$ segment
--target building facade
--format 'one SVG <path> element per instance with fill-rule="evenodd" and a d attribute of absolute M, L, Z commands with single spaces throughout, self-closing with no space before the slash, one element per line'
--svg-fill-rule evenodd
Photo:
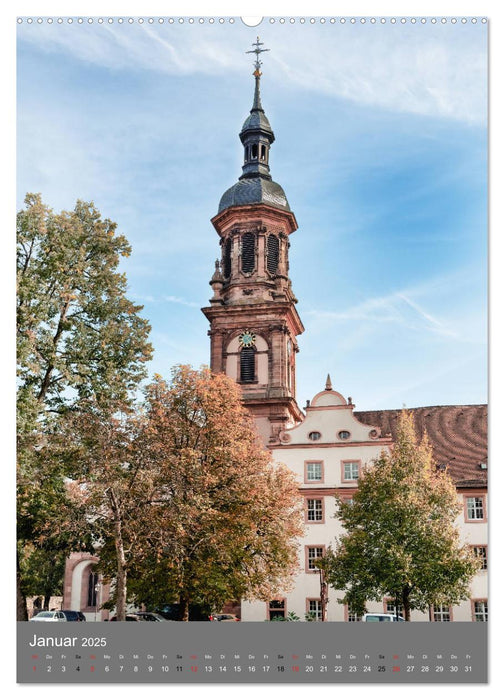
<path fill-rule="evenodd" d="M 210 284 L 213 293 L 203 312 L 209 322 L 211 371 L 227 374 L 240 385 L 244 402 L 255 420 L 259 434 L 275 462 L 284 463 L 296 475 L 304 508 L 306 531 L 299 543 L 298 568 L 293 587 L 273 600 L 242 601 L 231 609 L 245 621 L 259 621 L 294 613 L 299 618 L 321 619 L 324 598 L 328 599 L 327 614 L 328 621 L 355 621 L 355 616 L 336 600 L 342 594 L 326 588 L 314 563 L 343 531 L 335 516 L 335 494 L 351 500 L 363 469 L 393 444 L 400 411 L 356 411 L 354 403 L 333 389 L 329 375 L 324 387 L 302 411 L 296 400 L 296 358 L 299 348 L 296 338 L 304 332 L 289 274 L 289 251 L 291 237 L 298 227 L 283 188 L 271 178 L 270 152 L 275 136 L 261 103 L 260 84 L 262 43 L 255 43 L 254 93 L 252 107 L 239 135 L 243 148 L 243 169 L 238 181 L 223 194 L 212 223 L 218 235 L 221 249 Z M 473 579 L 470 599 L 453 608 L 435 608 L 424 614 L 413 611 L 411 620 L 456 621 L 486 621 L 488 617 L 487 579 L 488 563 L 487 502 L 487 406 L 428 406 L 412 410 L 418 435 L 427 433 L 438 469 L 448 469 L 459 494 L 461 509 L 458 521 L 461 539 L 479 555 L 482 567 Z M 108 620 L 109 612 L 99 608 L 109 597 L 109 586 L 103 586 L 93 568 L 99 559 L 86 553 L 73 553 L 67 561 L 62 608 L 83 610 L 88 620 Z M 369 602 L 369 612 L 393 611 L 393 601 Z"/>
<path fill-rule="evenodd" d="M 242 173 L 237 182 L 224 193 L 212 222 L 220 238 L 221 254 L 210 282 L 213 292 L 210 305 L 202 309 L 210 324 L 211 370 L 228 374 L 241 386 L 244 401 L 254 417 L 259 432 L 274 461 L 286 464 L 298 478 L 300 496 L 304 504 L 306 534 L 299 544 L 299 563 L 294 588 L 273 601 L 241 601 L 241 619 L 257 621 L 293 613 L 299 618 L 321 619 L 323 603 L 328 594 L 327 620 L 350 621 L 355 618 L 337 600 L 343 593 L 327 591 L 314 562 L 342 532 L 341 524 L 335 517 L 335 494 L 351 500 L 363 468 L 392 445 L 400 411 L 356 412 L 351 398 L 346 399 L 332 388 L 329 375 L 325 387 L 302 412 L 296 401 L 296 337 L 303 332 L 290 279 L 288 255 L 291 235 L 298 227 L 282 187 L 271 179 L 269 153 L 275 137 L 261 103 L 260 88 L 262 43 L 256 41 L 255 86 L 252 108 L 239 134 L 244 150 Z M 413 610 L 412 620 L 486 620 L 488 615 L 487 590 L 488 549 L 487 529 L 486 436 L 486 406 L 443 406 L 413 409 L 418 435 L 427 432 L 438 469 L 448 469 L 456 484 L 462 509 L 457 522 L 462 540 L 480 556 L 481 570 L 473 580 L 470 600 L 454 608 L 437 608 L 423 614 Z M 387 601 L 369 603 L 369 611 L 389 611 L 394 603 Z"/>

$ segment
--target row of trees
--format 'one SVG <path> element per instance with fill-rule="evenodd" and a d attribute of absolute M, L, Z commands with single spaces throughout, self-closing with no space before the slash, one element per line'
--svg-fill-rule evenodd
<path fill-rule="evenodd" d="M 60 591 L 65 558 L 73 550 L 99 552 L 101 574 L 114 582 L 114 600 L 118 619 L 124 619 L 128 600 L 155 606 L 177 601 L 186 620 L 191 602 L 219 609 L 226 600 L 253 597 L 270 599 L 289 588 L 297 568 L 297 538 L 303 533 L 301 504 L 294 476 L 283 467 L 271 465 L 269 453 L 261 446 L 236 384 L 225 376 L 179 365 L 168 382 L 157 376 L 146 388 L 141 403 L 134 398 L 153 352 L 148 340 L 149 324 L 139 316 L 141 309 L 126 298 L 126 277 L 117 270 L 121 258 L 130 255 L 130 247 L 113 222 L 102 218 L 92 203 L 77 202 L 74 211 L 55 214 L 43 204 L 39 195 L 26 195 L 25 208 L 18 214 L 18 404 L 18 619 L 26 619 L 26 595 L 44 595 L 46 600 Z M 467 587 L 478 565 L 460 542 L 454 523 L 458 510 L 455 488 L 446 473 L 435 471 L 427 441 L 417 444 L 411 418 L 404 413 L 398 438 L 391 454 L 385 454 L 364 474 L 352 504 L 337 498 L 337 513 L 347 532 L 318 564 L 333 588 L 343 591 L 343 600 L 354 612 L 364 612 L 366 600 L 395 599 L 409 619 L 411 608 L 424 610 L 431 604 L 454 604 L 467 595 Z"/>
<path fill-rule="evenodd" d="M 218 608 L 227 600 L 249 595 L 270 596 L 287 587 L 296 565 L 296 540 L 303 528 L 295 478 L 283 467 L 271 465 L 269 453 L 262 449 L 234 382 L 223 376 L 179 366 L 168 383 L 158 376 L 147 388 L 142 403 L 135 402 L 135 394 L 153 352 L 148 340 L 149 324 L 138 315 L 141 309 L 126 298 L 126 278 L 117 271 L 120 257 L 130 255 L 129 245 L 110 220 L 103 220 L 93 204 L 78 202 L 74 210 L 55 215 L 36 195 L 28 195 L 18 219 L 18 619 L 26 619 L 26 594 L 57 594 L 66 555 L 72 550 L 99 551 L 101 573 L 114 582 L 114 598 L 118 619 L 124 619 L 128 599 L 155 605 L 178 601 L 185 620 L 191 602 Z"/>

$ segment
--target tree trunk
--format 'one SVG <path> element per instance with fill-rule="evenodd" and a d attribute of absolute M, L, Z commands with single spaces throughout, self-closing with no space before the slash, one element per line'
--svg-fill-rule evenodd
<path fill-rule="evenodd" d="M 43 609 L 45 610 L 49 610 L 49 609 L 51 594 L 49 593 L 50 594 L 45 594 L 43 604 Z"/>
<path fill-rule="evenodd" d="M 126 618 L 126 604 L 127 578 L 126 565 L 121 530 L 121 526 L 120 521 L 116 521 L 115 525 L 116 537 L 116 543 L 115 541 L 117 560 L 116 602 L 116 615 L 118 621 L 124 621 Z"/>
<path fill-rule="evenodd" d="M 22 590 L 21 577 L 19 563 L 19 554 L 17 554 L 17 621 L 28 621 L 28 614 L 26 601 L 26 597 Z"/>
<path fill-rule="evenodd" d="M 114 515 L 115 550 L 116 550 L 117 566 L 116 595 L 116 617 L 118 621 L 124 621 L 126 617 L 127 576 L 126 563 L 122 533 L 120 510 L 114 493 L 111 489 L 109 493 Z"/>
<path fill-rule="evenodd" d="M 67 299 L 60 313 L 60 317 L 57 330 L 53 338 L 53 342 L 54 352 L 56 353 L 57 346 L 63 331 L 64 325 L 70 304 L 70 299 Z M 44 376 L 42 380 L 41 385 L 37 399 L 40 403 L 44 402 L 50 383 L 52 373 L 54 369 L 54 364 L 50 363 L 47 368 Z"/>
<path fill-rule="evenodd" d="M 186 596 L 182 595 L 180 597 L 180 620 L 187 622 L 189 621 L 189 600 Z"/>
<path fill-rule="evenodd" d="M 410 621 L 410 616 L 411 612 L 409 598 L 410 590 L 409 586 L 404 586 L 402 593 L 402 600 L 404 615 L 406 621 Z"/>

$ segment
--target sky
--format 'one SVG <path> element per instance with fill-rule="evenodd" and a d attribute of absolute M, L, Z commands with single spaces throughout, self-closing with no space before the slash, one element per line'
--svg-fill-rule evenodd
<path fill-rule="evenodd" d="M 155 354 L 148 371 L 168 376 L 172 366 L 183 362 L 198 366 L 209 362 L 208 324 L 200 310 L 212 295 L 209 283 L 219 251 L 218 237 L 209 219 L 216 214 L 221 195 L 241 174 L 242 148 L 237 134 L 253 103 L 252 57 L 246 54 L 258 34 L 270 52 L 263 54 L 262 103 L 276 136 L 270 155 L 271 174 L 285 191 L 300 228 L 291 236 L 290 274 L 305 332 L 298 338 L 297 395 L 300 406 L 321 389 L 329 372 L 335 389 L 352 398 L 358 410 L 487 402 L 487 93 L 487 26 L 481 22 L 355 22 L 264 21 L 257 30 L 240 22 L 179 21 L 124 22 L 43 23 L 19 23 L 17 50 L 17 207 L 22 208 L 25 192 L 38 192 L 53 210 L 71 209 L 77 199 L 93 201 L 104 216 L 114 220 L 133 246 L 133 255 L 123 263 L 131 299 L 144 305 L 143 316 L 150 320 Z"/>

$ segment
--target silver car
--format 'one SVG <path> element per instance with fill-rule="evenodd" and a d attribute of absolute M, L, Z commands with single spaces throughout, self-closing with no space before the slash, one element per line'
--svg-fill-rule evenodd
<path fill-rule="evenodd" d="M 31 618 L 30 621 L 41 622 L 66 622 L 67 620 L 65 614 L 61 611 L 41 611 Z"/>

